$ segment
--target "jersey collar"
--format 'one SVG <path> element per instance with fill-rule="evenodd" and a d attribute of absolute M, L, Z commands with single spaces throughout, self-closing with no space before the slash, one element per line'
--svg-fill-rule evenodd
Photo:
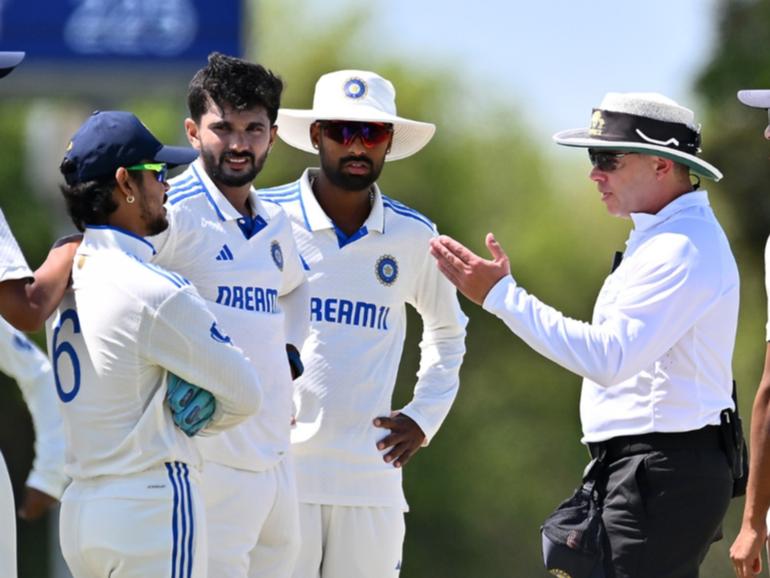
<path fill-rule="evenodd" d="M 649 229 L 667 220 L 677 213 L 696 206 L 709 207 L 707 191 L 703 190 L 699 190 L 683 194 L 672 201 L 655 214 L 643 213 L 631 213 L 630 216 L 634 223 L 634 227 L 637 232 L 641 232 Z"/>
<path fill-rule="evenodd" d="M 312 190 L 311 180 L 318 176 L 320 169 L 316 168 L 307 168 L 303 173 L 300 179 L 300 193 L 302 206 L 308 228 L 312 231 L 335 228 L 334 224 L 320 206 Z M 384 209 L 381 191 L 376 183 L 373 185 L 374 191 L 374 196 L 372 208 L 368 217 L 361 228 L 369 231 L 376 231 L 382 233 L 384 229 Z"/>
<path fill-rule="evenodd" d="M 85 249 L 101 250 L 108 249 L 118 249 L 137 258 L 142 261 L 149 261 L 156 253 L 155 247 L 147 239 L 120 228 L 106 225 L 89 225 L 86 228 L 81 246 Z"/>
<path fill-rule="evenodd" d="M 226 221 L 230 220 L 237 221 L 243 217 L 232 205 L 210 178 L 203 167 L 202 160 L 199 158 L 190 165 L 186 172 L 193 174 L 204 188 L 207 200 L 215 213 L 221 221 Z M 262 203 L 253 186 L 250 189 L 249 197 L 250 205 L 254 212 L 254 216 L 261 216 L 265 221 L 269 221 L 269 215 L 264 209 Z"/>

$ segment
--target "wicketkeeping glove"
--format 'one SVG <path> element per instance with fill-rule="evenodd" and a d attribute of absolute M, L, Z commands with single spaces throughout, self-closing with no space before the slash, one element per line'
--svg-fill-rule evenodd
<path fill-rule="evenodd" d="M 167 401 L 175 424 L 187 435 L 191 437 L 195 435 L 209 423 L 216 409 L 216 401 L 213 395 L 208 391 L 190 383 L 169 372 L 167 378 Z"/>

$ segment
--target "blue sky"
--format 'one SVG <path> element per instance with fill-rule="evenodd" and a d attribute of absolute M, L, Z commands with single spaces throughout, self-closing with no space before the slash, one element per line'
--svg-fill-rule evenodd
<path fill-rule="evenodd" d="M 548 0 L 522 2 L 518 0 L 382 0 L 370 4 L 376 14 L 369 23 L 368 37 L 376 40 L 364 48 L 391 56 L 401 56 L 413 62 L 425 61 L 460 67 L 470 86 L 479 92 L 494 91 L 512 98 L 518 108 L 532 112 L 527 115 L 538 138 L 548 139 L 556 130 L 587 125 L 592 109 L 607 91 L 659 91 L 697 111 L 698 105 L 690 90 L 695 75 L 711 54 L 717 21 L 716 0 Z M 312 7 L 319 16 L 332 18 L 346 7 L 366 0 L 323 0 Z"/>

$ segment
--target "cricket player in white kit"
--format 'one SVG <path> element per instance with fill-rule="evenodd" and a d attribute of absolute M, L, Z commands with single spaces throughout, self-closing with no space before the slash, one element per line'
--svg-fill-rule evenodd
<path fill-rule="evenodd" d="M 37 330 L 59 301 L 65 289 L 68 276 L 62 272 L 67 269 L 75 248 L 73 244 L 52 251 L 53 261 L 58 264 L 51 268 L 48 260 L 33 275 L 0 209 L 0 314 L 18 328 L 25 330 Z M 36 443 L 37 456 L 32 475 L 27 479 L 28 491 L 22 511 L 26 517 L 34 517 L 27 502 L 30 488 L 36 488 L 53 497 L 61 491 L 62 478 L 56 473 L 37 475 L 49 463 L 52 470 L 58 470 L 54 463 L 55 448 L 48 459 L 49 436 L 50 416 L 42 407 L 37 411 L 37 392 L 30 406 L 40 442 Z M 0 577 L 16 578 L 17 574 L 15 514 L 12 489 L 4 460 L 0 454 Z M 24 52 L 0 52 L 0 79 L 10 73 L 24 58 Z M 62 263 L 67 263 L 65 268 L 60 267 Z"/>
<path fill-rule="evenodd" d="M 301 255 L 307 264 L 311 296 L 311 331 L 302 352 L 306 373 L 295 382 L 296 427 L 292 434 L 300 501 L 302 548 L 294 578 L 383 578 L 399 576 L 404 535 L 404 513 L 408 509 L 402 487 L 401 466 L 436 434 L 457 393 L 467 319 L 460 309 L 454 288 L 442 277 L 428 253 L 429 240 L 437 234 L 433 223 L 418 212 L 382 194 L 376 182 L 385 161 L 406 158 L 426 145 L 435 131 L 434 125 L 397 117 L 393 84 L 369 71 L 345 70 L 323 75 L 317 82 L 312 110 L 280 110 L 278 118 L 279 136 L 293 147 L 320 154 L 321 169 L 307 169 L 297 182 L 260 192 L 262 198 L 280 204 L 290 216 Z M 407 303 L 414 307 L 422 318 L 421 362 L 413 399 L 404 407 L 392 413 L 391 402 L 405 336 Z"/>
<path fill-rule="evenodd" d="M 299 547 L 299 523 L 295 481 L 289 450 L 292 415 L 292 371 L 302 371 L 298 353 L 307 333 L 309 308 L 306 279 L 287 216 L 275 205 L 261 202 L 251 185 L 263 164 L 275 135 L 274 123 L 283 83 L 261 66 L 216 53 L 191 81 L 187 99 L 191 117 L 184 122 L 189 140 L 202 156 L 172 183 L 167 206 L 171 227 L 154 241 L 159 251 L 153 262 L 185 275 L 196 287 L 228 334 L 242 347 L 259 372 L 264 392 L 262 411 L 238 427 L 219 436 L 198 441 L 206 463 L 202 484 L 207 512 L 209 552 L 209 576 L 220 578 L 289 578 Z"/>
<path fill-rule="evenodd" d="M 117 111 L 95 112 L 74 135 L 60 167 L 67 184 L 61 188 L 76 227 L 86 231 L 73 263 L 73 290 L 67 293 L 48 329 L 49 344 L 64 421 L 67 446 L 67 473 L 74 479 L 62 498 L 60 535 L 63 554 L 75 578 L 206 577 L 205 517 L 198 488 L 201 459 L 193 440 L 179 426 L 166 402 L 172 373 L 189 383 L 199 384 L 215 398 L 215 410 L 204 431 L 213 433 L 240 423 L 258 409 L 262 394 L 255 369 L 223 332 L 192 285 L 181 276 L 148 263 L 156 249 L 144 238 L 168 227 L 164 206 L 167 164 L 185 164 L 197 156 L 194 150 L 163 146 L 133 114 Z"/>
<path fill-rule="evenodd" d="M 16 533 L 14 499 L 10 480 L 4 460 L 0 453 L 0 576 L 7 576 L 11 578 L 16 578 L 17 574 L 16 545 Z M 19 247 L 9 228 L 4 216 L 0 209 L 0 285 L 6 285 L 9 280 L 25 279 L 33 276 Z M 0 53 L 0 62 L 3 54 Z"/>
<path fill-rule="evenodd" d="M 64 445 L 61 416 L 59 411 L 52 370 L 48 357 L 22 333 L 0 318 L 0 371 L 12 377 L 18 384 L 31 415 L 35 432 L 35 457 L 31 471 L 27 479 L 24 500 L 20 509 L 20 516 L 26 519 L 36 519 L 45 513 L 60 497 L 68 481 L 64 471 Z"/>

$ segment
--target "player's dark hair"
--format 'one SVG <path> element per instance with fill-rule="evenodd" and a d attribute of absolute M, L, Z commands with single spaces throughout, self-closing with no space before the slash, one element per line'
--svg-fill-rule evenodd
<path fill-rule="evenodd" d="M 108 179 L 94 180 L 73 185 L 61 184 L 60 188 L 65 200 L 68 213 L 76 227 L 81 232 L 85 230 L 86 225 L 104 225 L 108 224 L 109 215 L 119 208 L 113 197 L 113 193 L 118 182 L 113 178 Z M 61 173 L 65 174 L 74 170 L 74 165 L 71 160 L 65 158 L 60 167 Z M 128 172 L 129 177 L 137 183 L 141 182 L 141 173 Z"/>
<path fill-rule="evenodd" d="M 208 58 L 208 64 L 196 73 L 189 84 L 187 100 L 191 117 L 197 124 L 213 102 L 220 110 L 227 106 L 238 111 L 250 110 L 258 106 L 264 107 L 272 125 L 276 121 L 283 85 L 282 80 L 271 71 L 258 64 L 251 63 L 242 59 L 225 55 L 214 51 Z"/>

